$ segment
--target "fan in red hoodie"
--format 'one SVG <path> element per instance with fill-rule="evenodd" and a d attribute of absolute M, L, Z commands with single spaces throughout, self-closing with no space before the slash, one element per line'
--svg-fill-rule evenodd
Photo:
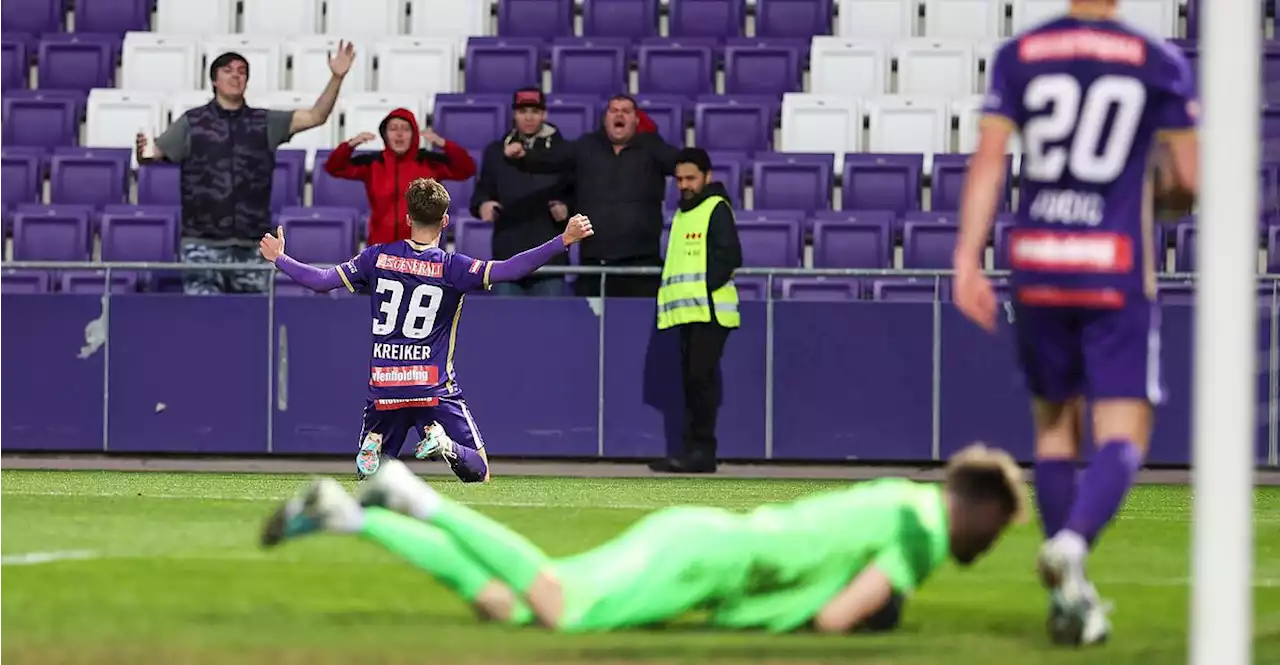
<path fill-rule="evenodd" d="M 433 178 L 437 180 L 465 180 L 476 175 L 476 165 L 467 151 L 456 143 L 441 138 L 430 129 L 424 130 L 420 136 L 415 116 L 409 109 L 399 108 L 390 112 L 378 127 L 385 148 L 380 152 L 352 156 L 356 147 L 377 137 L 367 131 L 338 146 L 327 159 L 324 170 L 333 177 L 364 182 L 371 212 L 368 227 L 368 245 L 385 244 L 409 237 L 404 198 L 409 183 L 418 178 Z M 430 144 L 441 147 L 444 154 L 418 148 L 423 137 Z"/>

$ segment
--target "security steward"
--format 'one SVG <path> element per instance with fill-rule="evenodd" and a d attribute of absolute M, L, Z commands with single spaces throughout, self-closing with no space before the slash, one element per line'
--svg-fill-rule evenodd
<path fill-rule="evenodd" d="M 713 473 L 717 467 L 716 421 L 722 393 L 720 362 L 730 330 L 740 327 L 737 291 L 732 278 L 734 271 L 742 265 L 742 255 L 732 207 L 726 190 L 720 183 L 711 181 L 712 167 L 707 151 L 697 148 L 685 148 L 678 153 L 674 174 L 682 198 L 672 223 L 658 297 L 658 329 L 678 328 L 680 336 L 681 364 L 685 409 L 682 452 L 678 456 L 652 461 L 649 466 L 654 472 Z"/>

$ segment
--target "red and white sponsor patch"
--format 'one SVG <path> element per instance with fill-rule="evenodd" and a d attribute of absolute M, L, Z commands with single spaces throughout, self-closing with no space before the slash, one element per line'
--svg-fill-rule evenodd
<path fill-rule="evenodd" d="M 376 366 L 372 368 L 371 373 L 370 386 L 377 387 L 432 386 L 438 384 L 438 368 L 433 365 L 411 365 L 407 366 Z"/>
<path fill-rule="evenodd" d="M 1009 254 L 1013 269 L 1043 272 L 1070 272 L 1111 274 L 1131 272 L 1134 265 L 1133 247 L 1130 238 L 1119 234 L 1102 232 L 1080 233 L 1069 233 L 1018 229 L 1011 233 Z"/>
<path fill-rule="evenodd" d="M 482 260 L 474 259 L 468 271 L 472 274 L 478 274 L 482 268 L 484 263 Z"/>
<path fill-rule="evenodd" d="M 374 401 L 376 411 L 393 410 L 405 408 L 433 407 L 438 405 L 438 398 L 434 397 L 428 398 L 388 399 L 379 399 Z"/>
<path fill-rule="evenodd" d="M 1033 34 L 1025 37 L 1018 43 L 1018 57 L 1021 62 L 1034 62 L 1076 59 L 1141 66 L 1145 61 L 1147 46 L 1145 40 L 1137 36 L 1090 29 L 1069 29 Z"/>
<path fill-rule="evenodd" d="M 431 278 L 440 278 L 443 274 L 443 264 L 436 262 L 430 262 L 404 257 L 398 257 L 386 254 L 380 254 L 376 261 L 376 267 L 380 269 Z"/>

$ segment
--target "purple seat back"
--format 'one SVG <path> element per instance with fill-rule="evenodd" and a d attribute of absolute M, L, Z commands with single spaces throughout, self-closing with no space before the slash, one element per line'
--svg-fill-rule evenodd
<path fill-rule="evenodd" d="M 103 261 L 171 262 L 175 260 L 176 254 L 177 218 L 172 215 L 139 212 L 132 214 L 104 214 L 102 219 L 101 256 Z M 291 236 L 288 241 L 294 242 Z M 292 245 L 289 251 L 293 252 Z"/>
<path fill-rule="evenodd" d="M 89 217 L 87 212 L 49 209 L 46 213 L 20 212 L 14 215 L 14 239 L 12 255 L 14 260 L 33 261 L 84 261 L 89 259 Z"/>
<path fill-rule="evenodd" d="M 180 183 L 180 167 L 175 164 L 148 164 L 141 166 L 138 170 L 138 184 L 137 199 L 140 204 L 172 205 L 181 206 Z"/>
<path fill-rule="evenodd" d="M 958 225 L 911 221 L 904 223 L 903 267 L 909 269 L 951 269 L 951 258 L 955 248 L 958 231 Z"/>
<path fill-rule="evenodd" d="M 907 154 L 868 154 L 846 153 L 842 179 L 842 209 L 855 209 L 891 210 L 901 212 L 920 209 L 921 172 L 923 167 L 923 156 Z"/>
<path fill-rule="evenodd" d="M 598 128 L 598 114 L 600 107 L 600 101 L 597 97 L 589 95 L 565 95 L 558 94 L 548 96 L 547 103 L 548 121 L 553 123 L 564 137 L 571 140 Z"/>
<path fill-rule="evenodd" d="M 736 209 L 743 204 L 743 171 L 741 162 L 735 161 L 721 161 L 712 156 L 712 182 L 720 182 L 725 188 L 729 196 L 731 206 Z M 680 200 L 680 193 L 676 184 L 675 178 L 668 178 L 665 200 L 666 209 L 673 210 L 677 208 Z M 668 216 L 665 222 L 669 225 L 671 221 Z"/>
<path fill-rule="evenodd" d="M 95 41 L 68 42 L 44 40 L 40 43 L 38 71 L 41 88 L 88 90 L 114 86 L 115 60 L 111 47 L 107 43 Z"/>
<path fill-rule="evenodd" d="M 873 299 L 877 301 L 896 302 L 933 302 L 937 300 L 948 301 L 950 296 L 949 281 L 926 277 L 924 278 L 902 278 L 880 279 L 874 281 L 872 287 Z"/>
<path fill-rule="evenodd" d="M 39 201 L 42 193 L 42 159 L 35 151 L 9 147 L 4 147 L 0 152 L 0 168 L 3 172 L 0 176 L 0 203 L 11 205 L 22 203 L 34 203 Z"/>
<path fill-rule="evenodd" d="M 3 142 L 5 146 L 36 146 L 47 147 L 76 145 L 77 141 L 78 116 L 75 103 L 65 96 L 51 95 L 34 95 L 30 96 L 6 96 L 1 104 L 3 111 Z"/>
<path fill-rule="evenodd" d="M 0 20 L 6 31 L 21 32 L 37 35 L 48 32 L 62 31 L 65 14 L 64 0 L 3 0 L 0 10 Z"/>
<path fill-rule="evenodd" d="M 744 35 L 746 8 L 746 0 L 670 0 L 669 13 L 669 34 L 673 37 L 711 37 L 722 38 Z"/>
<path fill-rule="evenodd" d="M 802 258 L 801 249 L 800 223 L 798 219 L 746 222 L 739 221 L 737 225 L 744 266 L 755 267 L 798 267 Z"/>
<path fill-rule="evenodd" d="M 1188 0 L 1186 7 L 1186 35 L 1188 39 L 1198 39 L 1200 27 L 1199 6 L 1199 0 Z"/>
<path fill-rule="evenodd" d="M 740 301 L 759 301 L 766 300 L 767 290 L 767 278 L 763 276 L 735 276 L 733 279 Z"/>
<path fill-rule="evenodd" d="M 305 151 L 283 151 L 277 151 L 277 159 L 273 170 L 271 196 L 271 211 L 278 211 L 284 207 L 289 206 L 300 205 L 302 200 L 302 188 L 301 181 L 302 175 L 305 171 L 305 166 L 291 158 L 281 159 L 287 155 L 296 154 L 305 159 Z"/>
<path fill-rule="evenodd" d="M 130 155 L 129 149 L 98 148 L 94 149 L 71 149 L 64 152 L 56 150 L 51 160 L 51 202 L 57 204 L 61 203 L 100 206 L 125 202 Z"/>
<path fill-rule="evenodd" d="M 831 302 L 854 301 L 861 298 L 861 287 L 858 280 L 845 278 L 787 278 L 782 280 L 782 295 L 784 300 L 822 302 Z"/>
<path fill-rule="evenodd" d="M 659 24 L 659 0 L 586 0 L 584 4 L 582 35 L 589 37 L 622 37 L 636 39 L 658 35 Z"/>
<path fill-rule="evenodd" d="M 1266 250 L 1267 254 L 1266 269 L 1266 273 L 1280 273 L 1280 227 L 1274 226 L 1267 230 L 1267 243 Z"/>
<path fill-rule="evenodd" d="M 553 44 L 551 52 L 552 89 L 559 93 L 602 95 L 606 97 L 628 91 L 628 59 L 625 47 L 618 45 L 602 45 L 589 43 L 578 45 Z"/>
<path fill-rule="evenodd" d="M 530 45 L 485 46 L 469 44 L 466 50 L 465 88 L 468 93 L 477 94 L 488 93 L 510 95 L 515 90 L 530 86 L 539 86 L 541 81 L 539 48 Z"/>
<path fill-rule="evenodd" d="M 447 180 L 442 182 L 451 197 L 450 205 L 448 213 L 453 216 L 465 213 L 469 210 L 470 202 L 475 186 L 475 178 L 470 178 L 463 181 Z"/>
<path fill-rule="evenodd" d="M 0 47 L 0 88 L 4 90 L 27 88 L 28 83 L 28 58 L 26 46 L 23 42 L 10 41 L 7 36 Z"/>
<path fill-rule="evenodd" d="M 753 168 L 754 200 L 756 207 L 767 209 L 798 209 L 808 211 L 830 208 L 831 198 L 833 155 L 828 154 L 772 153 L 757 154 Z"/>
<path fill-rule="evenodd" d="M 993 229 L 993 244 L 994 268 L 998 270 L 1009 270 L 1009 251 L 1008 246 L 1010 235 L 1016 224 L 1016 217 L 1011 213 L 997 215 Z"/>
<path fill-rule="evenodd" d="M 455 233 L 456 241 L 456 251 L 473 258 L 486 259 L 492 258 L 492 247 L 493 225 L 474 218 L 458 219 Z"/>
<path fill-rule="evenodd" d="M 289 254 L 301 262 L 320 264 L 337 264 L 350 259 L 354 252 L 354 221 L 349 217 L 330 216 L 314 213 L 310 215 L 280 215 L 279 224 L 283 226 L 287 240 Z"/>
<path fill-rule="evenodd" d="M 75 0 L 75 23 L 77 31 L 120 34 L 130 31 L 149 31 L 151 4 L 149 0 Z"/>
<path fill-rule="evenodd" d="M 1260 65 L 1260 73 L 1262 84 L 1262 102 L 1280 99 L 1280 45 L 1273 42 L 1264 42 L 1263 47 L 1262 61 Z"/>
<path fill-rule="evenodd" d="M 332 151 L 324 150 L 316 152 L 312 174 L 313 194 L 313 204 L 319 206 L 331 206 L 355 208 L 365 215 L 370 210 L 364 185 L 360 181 L 344 180 L 330 176 L 324 169 L 324 163 Z"/>
<path fill-rule="evenodd" d="M 885 269 L 890 267 L 892 232 L 887 218 L 864 222 L 840 222 L 818 221 L 814 226 L 813 266 L 819 268 Z"/>
<path fill-rule="evenodd" d="M 656 125 L 660 136 L 669 144 L 680 147 L 685 145 L 686 111 L 683 97 L 662 95 L 643 95 L 636 98 L 640 107 Z"/>
<path fill-rule="evenodd" d="M 0 291 L 6 295 L 13 294 L 40 294 L 47 293 L 50 288 L 50 276 L 48 272 L 7 269 L 0 273 Z"/>
<path fill-rule="evenodd" d="M 438 133 L 466 148 L 483 150 L 489 143 L 502 137 L 510 130 L 510 99 L 508 94 L 503 97 L 459 94 L 438 94 L 435 98 L 433 126 Z"/>
<path fill-rule="evenodd" d="M 1196 272 L 1196 237 L 1197 233 L 1195 224 L 1191 222 L 1178 223 L 1176 230 L 1176 241 L 1174 259 L 1174 271 L 1179 272 Z"/>
<path fill-rule="evenodd" d="M 93 270 L 91 271 L 69 271 L 61 273 L 60 289 L 63 293 L 87 295 L 103 294 L 107 289 L 107 270 Z M 110 293 L 115 294 L 124 294 L 136 292 L 138 288 L 138 275 L 133 272 L 112 270 L 110 277 Z"/>
<path fill-rule="evenodd" d="M 832 35 L 833 0 L 757 0 L 755 11 L 756 23 L 756 35 L 767 38 L 772 37 L 811 38 L 817 35 Z"/>
<path fill-rule="evenodd" d="M 573 35 L 573 0 L 504 0 L 498 4 L 498 35 L 504 36 L 552 38 Z"/>
<path fill-rule="evenodd" d="M 646 94 L 667 94 L 691 97 L 714 92 L 715 54 L 710 46 L 681 43 L 677 38 L 666 42 L 648 41 L 639 46 L 637 57 L 638 65 L 638 92 Z"/>
<path fill-rule="evenodd" d="M 778 47 L 754 47 L 728 46 L 725 51 L 725 93 L 730 94 L 761 94 L 780 95 L 801 90 L 800 54 L 793 49 Z"/>
<path fill-rule="evenodd" d="M 931 209 L 936 210 L 953 211 L 959 208 L 968 161 L 968 155 L 960 154 L 934 154 L 931 178 Z M 1005 178 L 1004 195 L 1000 203 L 999 210 L 1006 211 L 1011 209 L 1012 181 L 1012 157 L 1009 157 Z"/>
<path fill-rule="evenodd" d="M 724 150 L 743 151 L 751 153 L 770 150 L 773 131 L 772 115 L 769 107 L 761 103 L 726 97 L 714 102 L 704 98 L 695 105 L 695 144 L 707 150 Z"/>

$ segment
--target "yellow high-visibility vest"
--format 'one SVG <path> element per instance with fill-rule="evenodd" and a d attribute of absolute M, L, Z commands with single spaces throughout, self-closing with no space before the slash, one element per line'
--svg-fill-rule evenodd
<path fill-rule="evenodd" d="M 673 219 L 658 297 L 658 329 L 665 329 L 686 323 L 703 323 L 712 321 L 712 307 L 714 307 L 715 319 L 722 327 L 735 328 L 740 327 L 739 301 L 736 287 L 732 279 L 712 293 L 708 300 L 706 236 L 712 212 L 721 202 L 728 202 L 724 197 L 711 196 L 689 212 L 677 211 Z"/>

